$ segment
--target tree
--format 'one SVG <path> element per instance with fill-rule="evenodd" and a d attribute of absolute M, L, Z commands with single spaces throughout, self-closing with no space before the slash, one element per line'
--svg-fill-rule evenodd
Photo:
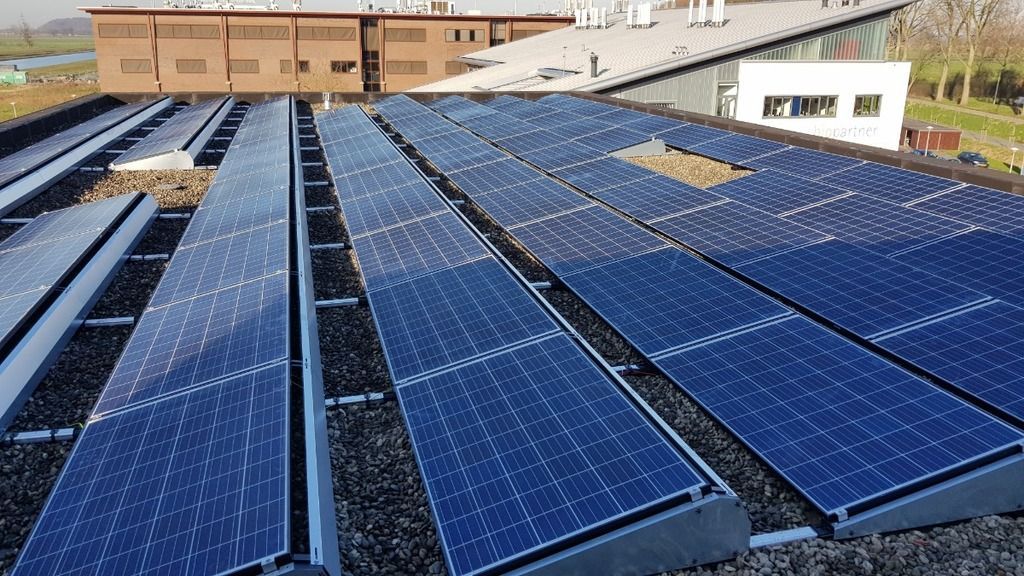
<path fill-rule="evenodd" d="M 936 0 L 932 5 L 929 13 L 930 31 L 938 46 L 942 65 L 940 77 L 937 83 L 934 98 L 936 100 L 944 100 L 946 87 L 948 81 L 950 64 L 955 54 L 964 25 L 959 3 L 965 0 Z"/>
<path fill-rule="evenodd" d="M 890 19 L 889 36 L 889 49 L 894 59 L 903 61 L 908 59 L 910 46 L 914 39 L 924 31 L 926 22 L 929 15 L 930 5 L 922 0 L 909 5 L 893 13 Z"/>
<path fill-rule="evenodd" d="M 1006 73 L 1012 64 L 1024 59 L 1024 15 L 1021 11 L 1024 7 L 1024 2 L 1018 1 L 1016 6 L 1009 6 L 1005 13 L 991 24 L 990 29 L 986 36 L 986 41 L 982 48 L 982 58 L 999 65 L 993 92 L 993 102 L 998 104 L 1001 90 Z"/>
<path fill-rule="evenodd" d="M 32 47 L 34 44 L 33 36 L 33 32 L 31 28 L 27 23 L 24 18 L 23 13 L 20 18 L 20 22 L 18 29 L 20 35 L 23 41 L 28 47 Z"/>
<path fill-rule="evenodd" d="M 960 0 L 954 3 L 960 14 L 963 30 L 963 41 L 966 57 L 959 57 L 965 66 L 962 91 L 960 95 L 959 104 L 964 107 L 969 103 L 972 73 L 976 58 L 985 32 L 1000 14 L 1002 8 L 1006 4 L 1005 0 Z"/>

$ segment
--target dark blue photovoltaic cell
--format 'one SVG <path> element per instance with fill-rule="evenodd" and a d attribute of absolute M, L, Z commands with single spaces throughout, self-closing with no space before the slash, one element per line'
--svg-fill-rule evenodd
<path fill-rule="evenodd" d="M 98 201 L 41 214 L 0 243 L 0 252 L 36 243 L 51 242 L 69 236 L 77 235 L 87 231 L 101 230 L 112 224 L 124 210 L 142 194 L 133 192 Z"/>
<path fill-rule="evenodd" d="M 913 208 L 936 214 L 1010 235 L 1024 235 L 1024 196 L 972 185 L 968 185 L 913 204 Z"/>
<path fill-rule="evenodd" d="M 287 221 L 255 229 L 194 246 L 180 249 L 175 253 L 148 306 L 154 308 L 259 278 L 288 269 L 289 229 Z"/>
<path fill-rule="evenodd" d="M 257 366 L 288 358 L 288 273 L 278 274 L 159 308 L 148 309 L 142 316 L 96 406 L 94 414 L 98 415 L 183 390 Z"/>
<path fill-rule="evenodd" d="M 600 267 L 562 277 L 562 281 L 642 353 L 647 356 L 654 356 L 667 350 L 790 313 L 786 308 L 678 248 L 668 247 L 618 261 Z"/>
<path fill-rule="evenodd" d="M 609 153 L 613 151 L 619 150 L 642 143 L 650 139 L 647 135 L 619 127 L 615 127 L 578 138 L 574 142 L 593 148 L 602 152 Z"/>
<path fill-rule="evenodd" d="M 492 193 L 476 197 L 474 201 L 496 221 L 502 226 L 507 228 L 577 208 L 594 205 L 593 203 L 565 187 L 550 180 L 538 180 L 527 182 Z"/>
<path fill-rule="evenodd" d="M 200 576 L 231 572 L 247 567 L 258 568 L 262 560 L 289 552 L 288 412 L 289 364 L 283 362 L 267 369 L 88 423 L 78 441 L 12 572 L 17 576 L 89 574 L 170 574 Z"/>
<path fill-rule="evenodd" d="M 626 128 L 650 136 L 660 138 L 660 133 L 685 125 L 686 123 L 678 120 L 652 115 L 645 115 L 644 117 L 622 125 Z"/>
<path fill-rule="evenodd" d="M 525 153 L 517 154 L 522 159 L 548 171 L 553 171 L 575 165 L 606 157 L 602 152 L 582 145 L 575 145 L 571 146 L 562 144 L 551 147 L 540 149 Z"/>
<path fill-rule="evenodd" d="M 40 288 L 40 289 L 9 296 L 0 296 L 0 346 L 5 345 L 15 329 L 20 325 L 29 314 L 49 292 L 49 288 Z"/>
<path fill-rule="evenodd" d="M 553 175 L 564 180 L 586 192 L 593 194 L 628 182 L 632 182 L 653 176 L 654 172 L 617 158 L 609 157 L 603 157 L 593 161 L 553 171 Z"/>
<path fill-rule="evenodd" d="M 969 287 L 1017 306 L 1024 306 L 1024 240 L 1019 239 L 984 230 L 973 230 L 900 254 L 896 259 L 961 285 Z"/>
<path fill-rule="evenodd" d="M 343 204 L 346 226 L 351 237 L 369 233 L 410 220 L 444 212 L 448 210 L 431 188 L 425 185 L 421 179 L 419 183 L 413 183 L 390 190 L 384 193 L 347 201 Z"/>
<path fill-rule="evenodd" d="M 462 150 L 430 155 L 427 159 L 442 172 L 446 173 L 469 169 L 476 169 L 481 165 L 506 159 L 507 155 L 493 147 L 482 144 L 469 150 Z"/>
<path fill-rule="evenodd" d="M 187 247 L 198 243 L 210 241 L 224 236 L 286 220 L 288 216 L 287 190 L 272 191 L 229 203 L 215 206 L 201 205 L 193 214 L 189 225 L 178 247 Z"/>
<path fill-rule="evenodd" d="M 610 205 L 642 221 L 663 217 L 723 201 L 723 197 L 711 192 L 692 186 L 671 178 L 659 174 L 648 178 L 624 184 L 599 192 L 595 196 Z"/>
<path fill-rule="evenodd" d="M 490 566 L 497 571 L 512 558 L 630 513 L 639 513 L 665 498 L 686 498 L 685 493 L 705 483 L 679 453 L 566 336 L 557 336 L 396 388 L 452 576 L 477 573 Z"/>
<path fill-rule="evenodd" d="M 688 150 L 694 146 L 731 135 L 732 133 L 724 130 L 696 124 L 688 124 L 660 133 L 656 136 L 668 145 L 677 148 Z"/>
<path fill-rule="evenodd" d="M 448 176 L 460 189 L 471 197 L 475 197 L 484 194 L 544 178 L 542 175 L 514 159 L 506 158 L 507 159 L 486 164 L 472 170 L 465 170 Z"/>
<path fill-rule="evenodd" d="M 772 214 L 779 215 L 849 193 L 849 191 L 806 179 L 770 170 L 765 170 L 710 187 L 710 191 Z"/>
<path fill-rule="evenodd" d="M 820 178 L 820 181 L 842 188 L 899 204 L 904 204 L 935 193 L 956 187 L 961 184 L 951 180 L 875 163 L 869 162 Z"/>
<path fill-rule="evenodd" d="M 337 175 L 334 181 L 335 188 L 342 199 L 347 201 L 365 196 L 379 193 L 423 180 L 415 171 L 409 170 L 407 164 L 399 163 L 373 170 L 356 172 L 358 173 Z"/>
<path fill-rule="evenodd" d="M 824 239 L 826 235 L 738 203 L 729 201 L 650 223 L 661 232 L 690 247 L 729 266 L 734 266 Z"/>
<path fill-rule="evenodd" d="M 740 134 L 732 134 L 727 137 L 695 145 L 689 148 L 690 151 L 722 161 L 736 164 L 740 164 L 747 160 L 784 149 L 788 145 L 777 142 Z"/>
<path fill-rule="evenodd" d="M 608 110 L 594 117 L 603 122 L 619 127 L 631 130 L 633 129 L 630 123 L 652 117 L 646 113 L 613 106 L 608 106 Z"/>
<path fill-rule="evenodd" d="M 836 335 L 800 317 L 791 318 L 656 360 L 659 367 L 825 513 L 842 510 L 861 500 L 882 494 L 1021 441 L 1022 435 L 992 417 Z"/>
<path fill-rule="evenodd" d="M 664 246 L 664 241 L 624 219 L 599 206 L 593 206 L 528 224 L 515 228 L 512 234 L 531 252 L 559 277 L 588 268 L 597 266 Z"/>
<path fill-rule="evenodd" d="M 401 385 L 404 380 L 532 338 L 556 331 L 558 327 L 502 265 L 492 258 L 484 258 L 372 292 L 369 297 L 384 351 L 393 379 Z"/>
<path fill-rule="evenodd" d="M 517 136 L 502 139 L 497 142 L 500 146 L 516 154 L 527 152 L 547 147 L 564 145 L 565 141 L 564 138 L 546 130 L 540 130 Z"/>
<path fill-rule="evenodd" d="M 942 320 L 876 340 L 878 345 L 920 366 L 961 389 L 1018 418 L 1024 419 L 1024 310 L 999 301 L 995 301 L 984 306 L 966 311 Z"/>
<path fill-rule="evenodd" d="M 39 243 L 0 252 L 0 298 L 57 284 L 100 237 L 103 231 L 93 229 L 73 237 L 66 237 L 62 240 L 45 243 Z"/>
<path fill-rule="evenodd" d="M 822 316 L 831 322 L 863 337 L 868 337 L 965 306 L 983 300 L 987 296 L 840 240 L 830 240 L 806 246 L 737 267 L 738 271 L 771 290 Z"/>
<path fill-rule="evenodd" d="M 864 163 L 862 160 L 799 147 L 791 147 L 752 160 L 748 160 L 744 164 L 748 167 L 760 170 L 765 169 L 770 169 L 810 179 L 816 179 Z"/>
<path fill-rule="evenodd" d="M 240 175 L 228 178 L 221 178 L 223 168 L 220 168 L 214 183 L 209 189 L 204 197 L 201 205 L 206 208 L 238 201 L 247 198 L 266 195 L 274 191 L 278 192 L 282 198 L 287 196 L 288 185 L 287 169 L 277 168 Z M 226 166 L 222 160 L 221 167 Z"/>
<path fill-rule="evenodd" d="M 944 218 L 911 208 L 907 208 L 857 194 L 853 194 L 787 215 L 786 219 L 823 232 L 883 255 L 889 255 L 968 229 L 969 225 Z"/>

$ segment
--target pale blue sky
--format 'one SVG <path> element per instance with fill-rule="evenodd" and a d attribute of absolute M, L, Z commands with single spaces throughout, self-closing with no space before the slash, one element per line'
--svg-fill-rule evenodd
<path fill-rule="evenodd" d="M 0 0 L 0 28 L 10 26 L 16 23 L 22 13 L 29 25 L 40 25 L 53 18 L 71 17 L 84 15 L 75 8 L 82 6 L 109 4 L 120 5 L 161 6 L 163 0 L 95 0 Z M 477 8 L 489 13 L 506 13 L 512 10 L 516 0 L 456 0 L 456 10 L 463 12 L 470 9 Z M 356 0 L 303 0 L 303 10 L 354 11 L 356 7 Z M 524 13 L 555 9 L 562 6 L 562 0 L 518 0 L 518 12 Z M 375 5 L 388 7 L 396 5 L 394 0 L 376 0 Z M 278 0 L 282 9 L 290 9 L 292 0 Z"/>

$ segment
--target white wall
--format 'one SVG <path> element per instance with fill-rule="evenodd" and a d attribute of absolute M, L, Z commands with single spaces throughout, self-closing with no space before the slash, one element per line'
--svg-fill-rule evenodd
<path fill-rule="evenodd" d="M 739 66 L 739 91 L 737 102 L 736 119 L 777 128 L 893 150 L 898 149 L 911 63 L 907 62 L 796 62 L 744 61 Z M 836 118 L 787 117 L 763 118 L 764 100 L 765 96 L 810 96 L 815 95 L 838 95 Z M 853 117 L 854 96 L 882 94 L 880 113 L 878 117 Z"/>

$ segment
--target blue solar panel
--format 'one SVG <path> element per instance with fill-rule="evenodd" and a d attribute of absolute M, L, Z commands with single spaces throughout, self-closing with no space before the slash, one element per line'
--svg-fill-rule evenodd
<path fill-rule="evenodd" d="M 624 128 L 616 127 L 584 136 L 572 141 L 602 152 L 608 153 L 642 143 L 651 139 L 644 134 Z"/>
<path fill-rule="evenodd" d="M 406 133 L 402 133 L 409 139 L 415 142 L 417 149 L 427 154 L 437 153 L 468 148 L 480 143 L 479 139 L 464 131 L 456 131 L 458 132 L 444 134 L 425 138 L 414 138 Z"/>
<path fill-rule="evenodd" d="M 593 161 L 553 171 L 554 175 L 591 194 L 626 183 L 644 179 L 655 174 L 644 168 L 617 158 L 604 157 Z"/>
<path fill-rule="evenodd" d="M 288 269 L 289 227 L 287 221 L 243 232 L 213 241 L 179 249 L 174 256 L 149 304 L 153 308 L 161 306 L 273 274 Z"/>
<path fill-rule="evenodd" d="M 657 365 L 825 513 L 848 509 L 852 504 L 934 476 L 948 468 L 1022 441 L 1021 434 L 980 411 L 801 317 L 792 318 L 658 359 Z"/>
<path fill-rule="evenodd" d="M 9 296 L 57 284 L 102 235 L 102 230 L 92 229 L 75 236 L 51 242 L 33 244 L 0 252 L 0 297 Z"/>
<path fill-rule="evenodd" d="M 733 133 L 715 128 L 696 124 L 687 124 L 659 133 L 657 137 L 670 146 L 686 150 L 694 146 L 731 135 Z"/>
<path fill-rule="evenodd" d="M 476 169 L 480 166 L 506 159 L 507 155 L 493 147 L 480 142 L 480 145 L 468 150 L 461 150 L 429 155 L 427 159 L 442 172 L 447 174 L 469 169 Z"/>
<path fill-rule="evenodd" d="M 821 178 L 822 182 L 877 198 L 900 204 L 911 202 L 922 197 L 959 186 L 959 182 L 871 162 L 867 162 Z"/>
<path fill-rule="evenodd" d="M 402 154 L 392 147 L 366 147 L 356 148 L 347 145 L 343 142 L 323 146 L 325 154 L 334 159 L 337 166 L 347 173 L 353 173 L 363 170 L 374 170 L 390 164 L 404 161 Z"/>
<path fill-rule="evenodd" d="M 453 213 L 444 213 L 353 239 L 353 244 L 359 256 L 360 267 L 367 290 L 371 291 L 441 269 L 484 257 L 489 254 L 483 245 Z"/>
<path fill-rule="evenodd" d="M 0 346 L 4 346 L 16 330 L 27 318 L 31 312 L 43 299 L 49 292 L 49 288 L 40 288 L 35 290 L 8 296 L 0 296 Z"/>
<path fill-rule="evenodd" d="M 525 134 L 537 130 L 537 127 L 501 113 L 494 115 L 476 118 L 472 124 L 474 131 L 493 141 L 494 140 Z M 466 125 L 471 125 L 467 121 Z"/>
<path fill-rule="evenodd" d="M 734 266 L 825 239 L 825 235 L 796 224 L 732 201 L 728 201 L 652 222 L 653 226 L 663 233 L 696 250 L 729 266 Z"/>
<path fill-rule="evenodd" d="M 786 215 L 787 219 L 830 234 L 883 255 L 890 255 L 968 229 L 969 225 L 858 194 L 853 194 Z"/>
<path fill-rule="evenodd" d="M 228 178 L 221 176 L 225 173 L 218 170 L 218 175 L 203 198 L 202 205 L 207 208 L 248 198 L 267 194 L 276 191 L 283 197 L 287 197 L 290 178 L 287 169 L 276 168 L 271 170 L 253 172 Z M 226 166 L 223 161 L 221 167 Z M 233 159 L 229 163 L 234 163 Z"/>
<path fill-rule="evenodd" d="M 13 570 L 16 576 L 88 574 L 173 574 L 195 576 L 227 573 L 250 567 L 258 570 L 263 560 L 289 552 L 288 418 L 289 370 L 286 363 L 91 422 L 86 426 Z"/>
<path fill-rule="evenodd" d="M 790 313 L 786 308 L 678 248 L 666 247 L 662 249 L 606 264 L 600 267 L 562 277 L 565 283 L 644 355 L 650 357 L 674 348 Z"/>
<path fill-rule="evenodd" d="M 412 183 L 383 193 L 346 201 L 343 205 L 346 226 L 351 237 L 366 234 L 411 220 L 447 211 L 447 208 L 433 190 L 421 180 L 417 183 Z"/>
<path fill-rule="evenodd" d="M 660 133 L 685 125 L 686 123 L 678 120 L 652 115 L 646 115 L 645 117 L 629 122 L 623 126 L 651 137 L 661 138 Z"/>
<path fill-rule="evenodd" d="M 692 186 L 662 175 L 655 175 L 648 178 L 620 185 L 597 193 L 596 197 L 614 207 L 642 221 L 659 218 L 723 201 L 723 197 L 711 192 Z"/>
<path fill-rule="evenodd" d="M 582 145 L 570 145 L 560 144 L 555 146 L 517 154 L 521 158 L 545 170 L 552 171 L 605 157 L 602 152 Z"/>
<path fill-rule="evenodd" d="M 1024 306 L 1024 244 L 1022 240 L 983 230 L 975 230 L 939 241 L 899 255 L 897 259 L 961 285 L 969 287 L 1017 306 Z"/>
<path fill-rule="evenodd" d="M 634 128 L 628 124 L 633 122 L 642 120 L 652 117 L 646 113 L 613 106 L 608 106 L 608 110 L 594 117 L 603 122 L 631 130 Z"/>
<path fill-rule="evenodd" d="M 514 228 L 513 235 L 559 277 L 664 246 L 665 242 L 652 234 L 639 228 L 630 222 L 599 206 L 592 206 Z"/>
<path fill-rule="evenodd" d="M 474 170 L 465 170 L 448 176 L 460 189 L 471 197 L 485 194 L 510 187 L 544 179 L 542 175 L 518 161 L 510 158 L 486 164 Z"/>
<path fill-rule="evenodd" d="M 983 306 L 877 340 L 877 344 L 929 371 L 965 391 L 1018 418 L 1024 419 L 1024 310 L 999 301 L 994 301 Z"/>
<path fill-rule="evenodd" d="M 148 309 L 142 316 L 96 406 L 95 414 L 99 415 L 184 390 L 258 366 L 282 360 L 288 357 L 288 273 L 279 273 L 271 276 L 158 308 Z"/>
<path fill-rule="evenodd" d="M 335 188 L 342 199 L 347 201 L 369 195 L 383 192 L 413 183 L 422 182 L 421 176 L 404 163 L 398 163 L 370 171 L 361 171 L 353 174 L 339 173 L 334 181 Z"/>
<path fill-rule="evenodd" d="M 112 224 L 122 212 L 142 194 L 137 192 L 117 196 L 102 200 L 42 214 L 0 243 L 0 252 L 37 243 L 50 242 L 70 236 L 78 235 L 84 232 L 101 230 Z"/>
<path fill-rule="evenodd" d="M 565 140 L 569 140 L 595 134 L 613 128 L 610 124 L 601 121 L 593 118 L 580 117 L 569 114 L 563 114 L 550 119 L 545 124 L 545 128 L 562 136 Z"/>
<path fill-rule="evenodd" d="M 773 170 L 765 170 L 710 187 L 710 191 L 772 214 L 779 215 L 849 193 L 849 191 L 806 179 L 777 172 Z"/>
<path fill-rule="evenodd" d="M 483 258 L 372 292 L 369 297 L 392 378 L 400 384 L 407 379 L 517 343 L 556 331 L 558 327 L 502 265 L 492 258 Z"/>
<path fill-rule="evenodd" d="M 837 240 L 830 240 L 795 249 L 739 267 L 737 270 L 771 290 L 822 316 L 831 322 L 863 337 L 868 337 L 959 308 L 984 299 L 984 295 L 848 243 Z"/>
<path fill-rule="evenodd" d="M 178 112 L 155 130 L 149 133 L 145 138 L 117 157 L 111 164 L 117 165 L 179 150 L 184 150 L 203 129 L 226 103 L 228 97 L 219 97 L 189 106 Z"/>
<path fill-rule="evenodd" d="M 770 169 L 810 179 L 816 179 L 864 163 L 864 161 L 854 158 L 817 151 L 799 147 L 790 147 L 761 157 L 744 162 L 745 166 L 757 169 Z"/>
<path fill-rule="evenodd" d="M 777 142 L 740 134 L 732 134 L 726 137 L 691 146 L 689 150 L 693 152 L 719 160 L 735 164 L 744 164 L 748 160 L 784 149 L 787 145 Z"/>
<path fill-rule="evenodd" d="M 190 224 L 180 242 L 179 247 L 185 247 L 219 238 L 240 232 L 286 220 L 288 216 L 287 190 L 273 191 L 215 206 L 207 206 L 204 202 L 193 214 Z"/>
<path fill-rule="evenodd" d="M 565 139 L 557 134 L 544 130 L 540 130 L 516 136 L 502 139 L 497 141 L 499 145 L 515 154 L 519 154 L 553 146 L 561 146 L 565 144 Z"/>
<path fill-rule="evenodd" d="M 968 185 L 912 204 L 914 208 L 972 224 L 1010 235 L 1024 235 L 1024 196 L 972 185 Z"/>
<path fill-rule="evenodd" d="M 570 210 L 592 205 L 593 203 L 574 192 L 550 180 L 538 180 L 527 182 L 492 193 L 476 197 L 474 201 L 496 221 L 502 226 L 507 228 Z"/>
<path fill-rule="evenodd" d="M 673 498 L 685 501 L 687 492 L 705 483 L 677 451 L 566 336 L 557 336 L 397 388 L 451 575 L 475 574 L 489 568 L 500 572 L 508 561 L 585 531 L 601 529 L 614 519 L 648 513 L 653 504 Z"/>

